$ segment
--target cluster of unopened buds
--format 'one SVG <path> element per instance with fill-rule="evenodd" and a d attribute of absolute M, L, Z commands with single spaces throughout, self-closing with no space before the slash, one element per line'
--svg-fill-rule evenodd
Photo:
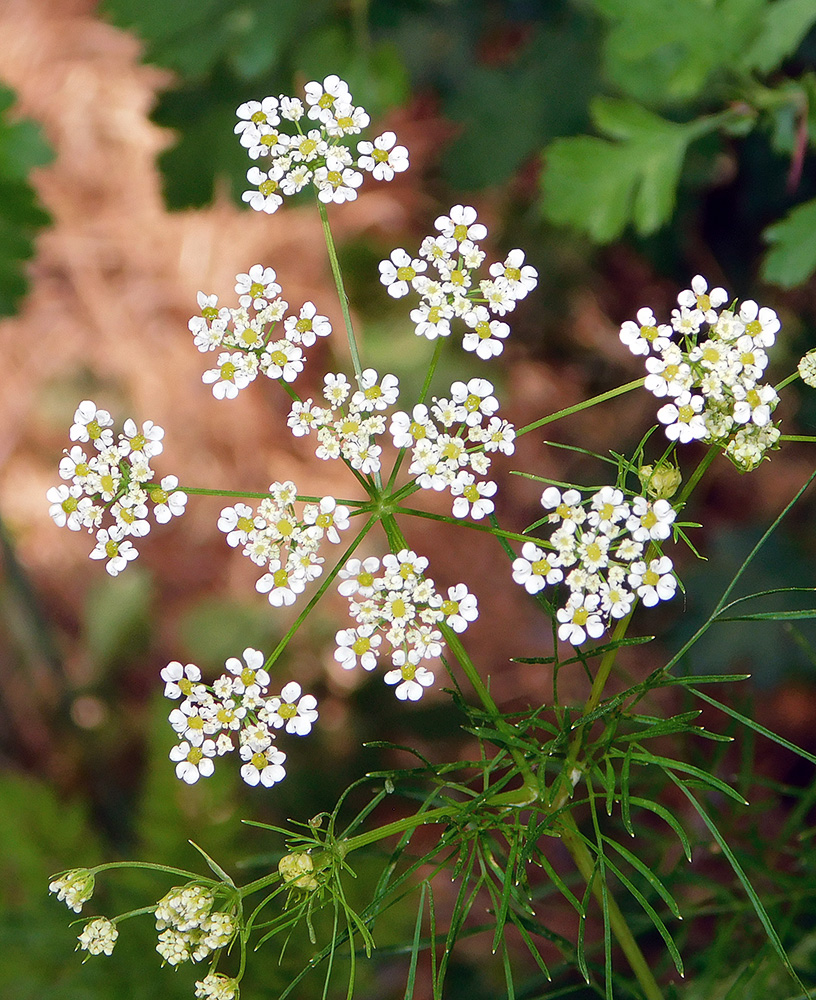
<path fill-rule="evenodd" d="M 307 736 L 318 716 L 316 699 L 311 694 L 303 695 L 299 684 L 292 680 L 275 696 L 268 696 L 270 681 L 263 653 L 249 646 L 243 653 L 243 658 L 231 657 L 225 663 L 226 671 L 211 685 L 202 684 L 200 669 L 195 665 L 172 661 L 160 672 L 165 684 L 165 697 L 181 702 L 169 715 L 169 721 L 180 742 L 168 754 L 176 764 L 176 776 L 190 785 L 214 772 L 214 758 L 233 752 L 237 748 L 241 762 L 240 773 L 246 784 L 270 787 L 284 778 L 286 754 L 278 750 L 275 742 L 276 730 L 284 728 L 289 734 Z"/>
<path fill-rule="evenodd" d="M 722 287 L 709 288 L 705 278 L 697 274 L 688 288 L 678 295 L 679 308 L 672 311 L 671 324 L 658 324 L 653 311 L 645 306 L 637 312 L 637 322 L 627 321 L 621 326 L 620 339 L 634 354 L 644 356 L 648 373 L 644 386 L 658 398 L 668 400 L 656 413 L 669 439 L 685 443 L 694 440 L 720 445 L 737 468 L 747 473 L 761 463 L 767 451 L 775 447 L 781 433 L 771 420 L 779 398 L 773 386 L 759 381 L 768 363 L 767 349 L 773 345 L 780 323 L 775 312 L 748 299 L 738 309 Z"/>
<path fill-rule="evenodd" d="M 339 592 L 349 600 L 350 615 L 357 625 L 337 632 L 335 658 L 344 669 L 353 669 L 359 662 L 364 670 L 374 670 L 384 652 L 381 646 L 383 638 L 390 644 L 392 669 L 385 674 L 385 683 L 396 686 L 395 693 L 399 700 L 418 701 L 424 689 L 433 683 L 434 675 L 421 662 L 440 657 L 442 650 L 442 634 L 438 627 L 443 622 L 459 634 L 478 617 L 477 601 L 463 583 L 449 588 L 447 598 L 438 593 L 433 580 L 423 575 L 429 561 L 406 548 L 397 553 L 385 555 L 381 562 L 375 557 L 349 560 L 340 572 Z"/>
<path fill-rule="evenodd" d="M 113 420 L 110 413 L 88 399 L 78 405 L 69 434 L 72 441 L 92 445 L 94 452 L 89 456 L 79 443 L 66 452 L 59 466 L 59 474 L 66 484 L 48 489 L 49 513 L 58 526 L 76 530 L 83 528 L 96 533 L 96 544 L 89 558 L 104 560 L 107 572 L 115 577 L 139 554 L 131 539 L 144 537 L 150 530 L 149 514 L 161 525 L 184 512 L 188 496 L 178 488 L 178 477 L 169 475 L 154 483 L 150 460 L 162 452 L 163 429 L 151 421 L 145 422 L 140 430 L 132 419 L 125 420 L 123 432 L 114 441 Z M 108 523 L 102 526 L 107 514 Z"/>
<path fill-rule="evenodd" d="M 175 966 L 187 961 L 198 962 L 228 946 L 239 929 L 232 909 L 216 910 L 217 893 L 205 885 L 191 883 L 171 890 L 156 905 L 154 911 L 158 941 L 156 949 L 165 963 Z M 52 880 L 48 889 L 77 914 L 92 897 L 95 881 L 93 873 L 87 869 L 74 869 Z M 78 948 L 92 955 L 111 955 L 119 935 L 115 921 L 105 917 L 94 917 L 86 923 L 78 937 Z M 237 980 L 215 973 L 211 973 L 196 985 L 196 997 L 212 1000 L 237 1000 L 239 993 Z"/>
<path fill-rule="evenodd" d="M 262 162 L 267 169 L 254 166 L 248 170 L 247 179 L 253 188 L 243 193 L 242 198 L 253 209 L 272 214 L 282 205 L 284 197 L 296 194 L 310 184 L 314 186 L 321 203 L 341 203 L 356 199 L 365 171 L 376 180 L 389 181 L 408 167 L 408 151 L 396 142 L 396 134 L 387 130 L 372 141 L 357 141 L 357 156 L 345 142 L 369 125 L 370 117 L 362 107 L 355 105 L 347 83 L 332 73 L 321 82 L 312 81 L 305 85 L 305 100 L 283 95 L 245 102 L 236 110 L 239 120 L 234 130 L 251 158 Z"/>
<path fill-rule="evenodd" d="M 606 486 L 585 500 L 577 489 L 560 490 L 551 485 L 541 495 L 541 505 L 548 513 L 544 521 L 555 527 L 546 543 L 525 542 L 520 557 L 513 562 L 513 579 L 532 594 L 563 582 L 570 593 L 565 605 L 557 611 L 558 638 L 579 647 L 588 638 L 599 639 L 611 620 L 628 616 L 637 597 L 647 608 L 674 597 L 677 584 L 671 559 L 658 551 L 658 547 L 671 533 L 676 512 L 667 499 L 649 500 L 642 496 L 626 499 L 620 489 Z"/>

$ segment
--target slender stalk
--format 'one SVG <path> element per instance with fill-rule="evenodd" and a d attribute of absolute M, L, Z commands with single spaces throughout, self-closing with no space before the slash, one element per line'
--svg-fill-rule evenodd
<path fill-rule="evenodd" d="M 656 981 L 647 962 L 634 937 L 624 916 L 611 893 L 606 893 L 606 901 L 612 933 L 623 951 L 642 989 L 647 1000 L 663 1000 L 663 993 Z M 559 819 L 558 824 L 561 840 L 573 859 L 582 876 L 598 902 L 604 906 L 604 897 L 600 883 L 595 877 L 595 867 L 591 854 L 583 841 L 572 816 L 566 813 Z"/>
<path fill-rule="evenodd" d="M 316 604 L 320 599 L 365 536 L 377 521 L 376 514 L 368 519 L 365 525 L 349 546 L 323 581 L 320 587 L 267 659 L 265 665 L 265 669 L 269 669 L 275 662 Z"/>
<path fill-rule="evenodd" d="M 336 249 L 329 223 L 326 205 L 318 199 L 318 206 L 331 268 L 335 283 L 346 330 L 353 367 L 359 383 L 362 375 L 362 367 L 349 309 L 348 297 L 345 290 Z"/>

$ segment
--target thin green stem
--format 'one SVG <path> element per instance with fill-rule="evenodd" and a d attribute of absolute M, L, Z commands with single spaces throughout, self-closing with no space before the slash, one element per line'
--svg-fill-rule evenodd
<path fill-rule="evenodd" d="M 712 445 L 701 460 L 679 494 L 674 504 L 676 508 L 685 503 L 709 467 L 720 450 L 719 445 Z"/>
<path fill-rule="evenodd" d="M 584 410 L 624 394 L 635 389 L 640 388 L 644 385 L 645 376 L 592 398 L 565 408 L 524 426 L 516 431 L 516 438 L 524 434 L 562 418 Z"/>
<path fill-rule="evenodd" d="M 362 540 L 377 521 L 378 517 L 374 515 L 367 520 L 365 525 L 349 546 L 323 581 L 321 585 L 287 632 L 266 660 L 265 669 L 269 670 L 286 647 L 291 639 L 305 620 Z"/>
<path fill-rule="evenodd" d="M 440 358 L 443 345 L 443 338 L 439 337 L 437 339 L 434 351 L 429 368 L 424 381 L 417 405 L 423 404 L 428 392 L 437 366 Z M 391 491 L 408 448 L 404 448 L 399 451 L 387 484 L 387 490 Z"/>
<path fill-rule="evenodd" d="M 317 203 L 321 220 L 331 268 L 335 283 L 346 330 L 353 367 L 359 383 L 362 375 L 362 367 L 355 335 L 350 314 L 348 297 L 345 290 L 338 257 L 329 222 L 326 205 L 318 199 Z"/>
<path fill-rule="evenodd" d="M 481 532 L 490 534 L 496 537 L 522 542 L 531 542 L 531 536 L 520 533 L 506 531 L 493 526 L 455 518 L 448 515 L 435 514 L 412 508 L 396 507 L 394 513 L 449 523 Z M 542 540 L 534 539 L 540 545 Z"/>
<path fill-rule="evenodd" d="M 602 887 L 596 877 L 595 865 L 591 855 L 583 840 L 571 815 L 565 814 L 558 820 L 558 828 L 562 842 L 572 857 L 579 871 L 600 905 L 606 905 L 612 933 L 623 951 L 642 989 L 647 1000 L 663 1000 L 663 994 L 652 973 L 648 963 L 637 943 L 624 916 L 611 893 L 604 894 Z"/>

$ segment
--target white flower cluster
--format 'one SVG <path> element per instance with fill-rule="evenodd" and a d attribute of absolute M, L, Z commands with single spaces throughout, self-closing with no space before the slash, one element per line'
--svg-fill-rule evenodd
<path fill-rule="evenodd" d="M 228 544 L 234 548 L 242 545 L 243 554 L 267 571 L 256 583 L 257 592 L 267 594 L 270 604 L 276 607 L 292 605 L 308 584 L 322 574 L 323 558 L 317 554 L 324 538 L 335 545 L 340 542 L 340 533 L 349 527 L 349 509 L 330 496 L 324 497 L 318 502 L 305 504 L 301 516 L 297 515 L 294 505 L 298 490 L 292 481 L 270 483 L 270 496 L 260 502 L 254 511 L 249 505 L 241 503 L 223 509 L 216 526 L 226 534 Z"/>
<path fill-rule="evenodd" d="M 416 701 L 421 698 L 424 688 L 432 684 L 435 676 L 420 662 L 440 657 L 442 649 L 442 635 L 437 626 L 443 622 L 459 634 L 478 617 L 477 601 L 463 583 L 449 588 L 447 599 L 437 592 L 433 580 L 423 575 L 429 561 L 406 548 L 395 554 L 386 554 L 382 561 L 382 575 L 377 576 L 381 566 L 378 558 L 351 559 L 339 573 L 339 592 L 349 600 L 350 615 L 357 625 L 337 632 L 335 658 L 344 669 L 352 669 L 359 663 L 366 670 L 374 670 L 383 651 L 381 647 L 383 638 L 390 644 L 392 669 L 385 674 L 385 683 L 396 686 L 395 693 L 398 699 Z"/>
<path fill-rule="evenodd" d="M 209 777 L 214 771 L 213 758 L 234 751 L 237 738 L 243 781 L 252 786 L 260 784 L 269 787 L 285 778 L 284 762 L 287 755 L 275 748 L 275 730 L 285 727 L 286 732 L 300 736 L 308 735 L 318 715 L 315 696 L 302 694 L 300 685 L 293 681 L 286 684 L 278 696 L 267 697 L 271 677 L 264 668 L 265 657 L 259 650 L 249 647 L 243 651 L 243 660 L 231 656 L 225 663 L 226 671 L 210 686 L 201 682 L 201 670 L 195 665 L 172 661 L 160 672 L 165 684 L 165 696 L 172 700 L 182 699 L 179 706 L 169 713 L 169 721 L 180 741 L 170 752 L 170 759 L 176 763 L 176 776 L 188 784 L 193 784 L 201 777 Z"/>
<path fill-rule="evenodd" d="M 475 479 L 486 475 L 491 465 L 490 452 L 501 452 L 510 456 L 515 451 L 515 430 L 512 424 L 496 416 L 499 404 L 493 393 L 493 385 L 487 379 L 473 378 L 466 383 L 458 380 L 451 385 L 449 398 L 434 397 L 430 409 L 423 404 L 415 406 L 410 414 L 400 411 L 393 415 L 389 429 L 396 448 L 411 448 L 410 473 L 415 475 L 420 488 L 438 491 L 449 489 L 454 499 L 452 512 L 455 517 L 463 518 L 469 515 L 478 520 L 494 512 L 493 499 L 498 486 L 492 481 Z"/>
<path fill-rule="evenodd" d="M 800 359 L 797 369 L 799 375 L 805 384 L 811 387 L 816 387 L 816 349 L 810 351 Z"/>
<path fill-rule="evenodd" d="M 240 994 L 237 980 L 217 973 L 210 973 L 202 980 L 196 982 L 195 997 L 201 1000 L 238 1000 Z"/>
<path fill-rule="evenodd" d="M 92 442 L 96 453 L 90 456 L 78 445 L 66 450 L 59 466 L 60 477 L 70 483 L 50 488 L 45 495 L 50 503 L 49 513 L 58 526 L 76 530 L 96 531 L 96 545 L 89 555 L 93 559 L 106 559 L 106 571 L 114 577 L 139 555 L 130 538 L 142 538 L 150 531 L 149 511 L 157 523 L 165 523 L 184 512 L 188 496 L 179 490 L 177 476 L 166 476 L 154 483 L 149 461 L 162 452 L 163 429 L 151 421 L 144 422 L 141 431 L 132 419 L 125 420 L 123 433 L 114 442 L 113 420 L 109 412 L 98 408 L 92 400 L 84 400 L 78 405 L 70 431 L 71 441 Z M 106 527 L 100 527 L 107 512 L 111 518 Z"/>
<path fill-rule="evenodd" d="M 83 905 L 92 897 L 95 883 L 94 875 L 87 869 L 72 869 L 49 883 L 49 891 L 55 893 L 59 901 L 64 901 L 68 908 L 78 913 L 82 910 Z"/>
<path fill-rule="evenodd" d="M 720 445 L 739 471 L 753 471 L 777 442 L 781 434 L 770 418 L 780 399 L 772 386 L 759 381 L 769 361 L 765 350 L 773 345 L 780 324 L 776 314 L 771 308 L 760 308 L 751 300 L 725 308 L 730 298 L 723 288 L 709 289 L 705 278 L 697 274 L 688 288 L 678 295 L 679 308 L 672 311 L 671 324 L 658 324 L 652 310 L 644 307 L 637 312 L 637 322 L 627 321 L 621 326 L 620 339 L 634 354 L 645 356 L 647 373 L 645 387 L 660 399 L 668 400 L 656 413 L 669 439 L 684 443 L 694 440 Z"/>
<path fill-rule="evenodd" d="M 198 885 L 192 884 L 184 887 L 171 889 L 155 907 L 156 929 L 160 932 L 156 949 L 164 961 L 174 966 L 186 961 L 198 962 L 217 950 L 227 946 L 238 930 L 233 913 L 214 910 L 215 896 L 211 889 Z"/>
<path fill-rule="evenodd" d="M 646 561 L 648 547 L 657 546 L 671 534 L 675 512 L 668 500 L 660 499 L 653 502 L 639 495 L 626 501 L 621 490 L 606 485 L 585 502 L 577 489 L 562 491 L 555 487 L 544 489 L 541 499 L 549 524 L 556 526 L 549 538 L 547 548 L 532 541 L 523 544 L 521 557 L 513 561 L 513 579 L 532 594 L 563 581 L 570 592 L 565 606 L 557 611 L 559 639 L 580 646 L 587 638 L 598 639 L 611 620 L 622 618 L 629 613 L 636 597 L 649 607 L 674 596 L 677 584 L 670 558 L 661 554 Z"/>
<path fill-rule="evenodd" d="M 238 107 L 235 132 L 253 160 L 265 160 L 266 171 L 254 166 L 247 172 L 247 179 L 254 188 L 243 193 L 242 198 L 252 209 L 272 214 L 282 205 L 284 197 L 296 194 L 309 184 L 314 184 L 319 200 L 325 203 L 341 203 L 355 199 L 365 171 L 378 180 L 389 181 L 408 168 L 408 151 L 396 142 L 396 135 L 388 130 L 371 141 L 357 141 L 357 158 L 345 143 L 349 137 L 359 134 L 371 121 L 363 107 L 355 106 L 347 83 L 332 73 L 321 82 L 312 81 L 305 85 L 305 101 L 283 95 L 245 102 Z"/>
<path fill-rule="evenodd" d="M 292 383 L 303 369 L 305 362 L 303 349 L 313 346 L 317 338 L 328 336 L 332 329 L 328 317 L 318 314 L 315 304 L 308 300 L 297 313 L 284 317 L 290 305 L 280 295 L 281 290 L 274 268 L 255 263 L 247 272 L 236 275 L 235 291 L 239 294 L 239 308 L 218 307 L 218 296 L 199 292 L 197 297 L 200 313 L 189 320 L 188 327 L 194 336 L 194 344 L 201 353 L 220 349 L 216 367 L 203 372 L 202 381 L 212 386 L 213 395 L 220 399 L 233 399 L 261 373 L 271 379 Z M 283 319 L 282 335 L 274 334 L 275 327 Z"/>
<path fill-rule="evenodd" d="M 105 917 L 98 917 L 88 922 L 78 936 L 79 943 L 78 948 L 88 951 L 90 955 L 104 954 L 110 956 L 113 950 L 119 934 L 114 922 Z"/>
<path fill-rule="evenodd" d="M 311 398 L 293 403 L 288 418 L 288 425 L 296 437 L 302 437 L 315 430 L 318 443 L 315 454 L 325 460 L 342 458 L 354 469 L 366 476 L 381 470 L 382 447 L 374 442 L 376 437 L 385 431 L 386 421 L 383 411 L 396 402 L 399 394 L 399 381 L 394 374 L 386 374 L 381 380 L 375 368 L 364 369 L 359 378 L 359 388 L 354 392 L 344 373 L 328 373 L 324 378 L 323 396 L 328 406 L 316 405 Z"/>
<path fill-rule="evenodd" d="M 467 328 L 462 341 L 463 348 L 486 361 L 497 356 L 503 351 L 503 341 L 509 333 L 509 326 L 491 315 L 504 316 L 537 285 L 538 276 L 535 268 L 525 262 L 525 253 L 519 249 L 511 250 L 505 261 L 490 264 L 488 277 L 474 284 L 474 273 L 482 264 L 486 256 L 477 243 L 487 236 L 487 228 L 477 221 L 477 211 L 471 206 L 454 205 L 448 215 L 436 218 L 437 235 L 428 236 L 422 241 L 417 258 L 413 258 L 402 248 L 395 249 L 379 266 L 380 279 L 392 297 L 401 298 L 412 289 L 420 295 L 421 304 L 409 313 L 417 335 L 433 340 L 450 335 L 453 318 L 462 319 Z M 429 262 L 437 273 L 427 274 Z"/>

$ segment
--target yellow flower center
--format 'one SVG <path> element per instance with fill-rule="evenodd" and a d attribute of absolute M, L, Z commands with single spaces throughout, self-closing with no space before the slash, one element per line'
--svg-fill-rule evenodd
<path fill-rule="evenodd" d="M 203 758 L 204 755 L 201 749 L 193 746 L 187 756 L 187 761 L 197 766 Z"/>
<path fill-rule="evenodd" d="M 238 518 L 236 527 L 240 530 L 247 533 L 254 529 L 253 519 L 243 516 Z"/>
<path fill-rule="evenodd" d="M 415 277 L 417 273 L 413 267 L 409 266 L 402 266 L 397 269 L 397 276 L 398 280 L 409 282 Z"/>
<path fill-rule="evenodd" d="M 284 702 L 278 709 L 277 713 L 281 718 L 288 719 L 295 717 L 297 714 L 297 707 L 293 704 Z"/>
<path fill-rule="evenodd" d="M 110 474 L 106 474 L 100 477 L 100 485 L 103 493 L 113 493 L 115 490 L 115 482 L 113 476 Z"/>
<path fill-rule="evenodd" d="M 467 238 L 467 231 L 468 227 L 463 224 L 459 224 L 454 227 L 453 236 L 456 241 L 461 243 L 463 241 Z"/>
<path fill-rule="evenodd" d="M 521 272 L 519 268 L 511 267 L 506 267 L 504 271 L 505 277 L 510 281 L 519 281 L 521 277 Z"/>
<path fill-rule="evenodd" d="M 67 514 L 69 514 L 76 510 L 78 506 L 78 501 L 76 497 L 69 495 L 61 504 L 62 510 Z"/>
<path fill-rule="evenodd" d="M 479 492 L 475 484 L 469 484 L 463 491 L 463 495 L 469 502 L 474 503 L 479 500 L 480 496 Z"/>
<path fill-rule="evenodd" d="M 273 579 L 276 587 L 280 588 L 288 586 L 288 576 L 285 569 L 281 568 L 273 574 Z"/>
<path fill-rule="evenodd" d="M 352 650 L 359 656 L 361 656 L 367 652 L 368 652 L 371 646 L 370 639 L 366 637 L 359 637 L 351 646 Z"/>
<path fill-rule="evenodd" d="M 375 148 L 371 154 L 373 159 L 378 163 L 386 163 L 388 160 L 388 151 L 379 148 Z"/>
<path fill-rule="evenodd" d="M 478 410 L 482 399 L 477 394 L 472 393 L 467 396 L 464 405 L 465 409 L 470 413 L 474 412 Z"/>
<path fill-rule="evenodd" d="M 322 513 L 317 516 L 315 523 L 319 526 L 323 528 L 327 528 L 333 525 L 333 516 L 328 513 Z"/>
<path fill-rule="evenodd" d="M 300 151 L 303 156 L 307 156 L 314 152 L 317 146 L 317 144 L 315 140 L 311 138 L 305 138 L 300 145 Z"/>
<path fill-rule="evenodd" d="M 302 334 L 302 333 L 313 330 L 313 328 L 311 319 L 307 318 L 300 318 L 295 325 L 295 329 Z"/>
<path fill-rule="evenodd" d="M 409 432 L 414 439 L 418 440 L 426 437 L 426 428 L 421 424 L 413 420 L 409 428 Z"/>
<path fill-rule="evenodd" d="M 92 420 L 87 425 L 87 429 L 89 436 L 92 440 L 96 440 L 100 438 L 103 431 L 96 420 Z"/>
<path fill-rule="evenodd" d="M 258 282 L 253 282 L 250 287 L 249 293 L 252 298 L 258 298 L 263 296 L 264 291 L 264 287 L 262 283 Z"/>
<path fill-rule="evenodd" d="M 240 678 L 245 687 L 248 687 L 255 683 L 256 675 L 254 670 L 249 667 L 245 667 L 240 674 Z"/>
<path fill-rule="evenodd" d="M 357 580 L 359 584 L 363 587 L 369 587 L 372 585 L 374 578 L 372 573 L 366 572 L 362 572 L 357 576 Z"/>
<path fill-rule="evenodd" d="M 407 611 L 406 604 L 402 598 L 398 598 L 393 601 L 391 606 L 393 615 L 396 618 L 401 618 L 405 616 Z"/>
<path fill-rule="evenodd" d="M 282 536 L 287 537 L 293 533 L 294 526 L 288 518 L 281 518 L 276 524 L 276 528 Z"/>
<path fill-rule="evenodd" d="M 277 190 L 279 185 L 277 181 L 271 178 L 268 178 L 259 185 L 259 192 L 265 196 L 273 195 Z"/>
<path fill-rule="evenodd" d="M 109 540 L 105 545 L 105 551 L 106 555 L 110 558 L 114 558 L 118 554 L 119 548 L 119 544 L 113 540 Z"/>
<path fill-rule="evenodd" d="M 333 170 L 327 172 L 327 180 L 330 185 L 336 188 L 342 184 L 342 175 L 339 171 Z"/>
<path fill-rule="evenodd" d="M 234 376 L 236 371 L 236 367 L 232 362 L 226 361 L 220 367 L 220 376 L 222 380 L 230 381 Z"/>
<path fill-rule="evenodd" d="M 153 502 L 158 505 L 166 503 L 168 499 L 168 492 L 160 488 L 152 490 L 150 495 Z"/>
<path fill-rule="evenodd" d="M 459 604 L 457 601 L 449 600 L 444 600 L 441 606 L 442 613 L 446 616 L 457 614 L 459 610 Z"/>
<path fill-rule="evenodd" d="M 260 771 L 264 769 L 267 765 L 267 757 L 261 752 L 255 752 L 251 758 L 251 762 L 256 769 Z"/>
<path fill-rule="evenodd" d="M 488 321 L 479 321 L 475 327 L 475 331 L 481 340 L 489 339 L 491 335 L 490 325 Z"/>
<path fill-rule="evenodd" d="M 658 330 L 656 326 L 650 325 L 652 326 L 641 326 L 640 331 L 640 336 L 649 342 L 654 341 L 658 335 Z"/>
<path fill-rule="evenodd" d="M 536 561 L 531 564 L 533 573 L 540 576 L 545 576 L 550 572 L 552 568 L 549 562 L 545 557 Z"/>

